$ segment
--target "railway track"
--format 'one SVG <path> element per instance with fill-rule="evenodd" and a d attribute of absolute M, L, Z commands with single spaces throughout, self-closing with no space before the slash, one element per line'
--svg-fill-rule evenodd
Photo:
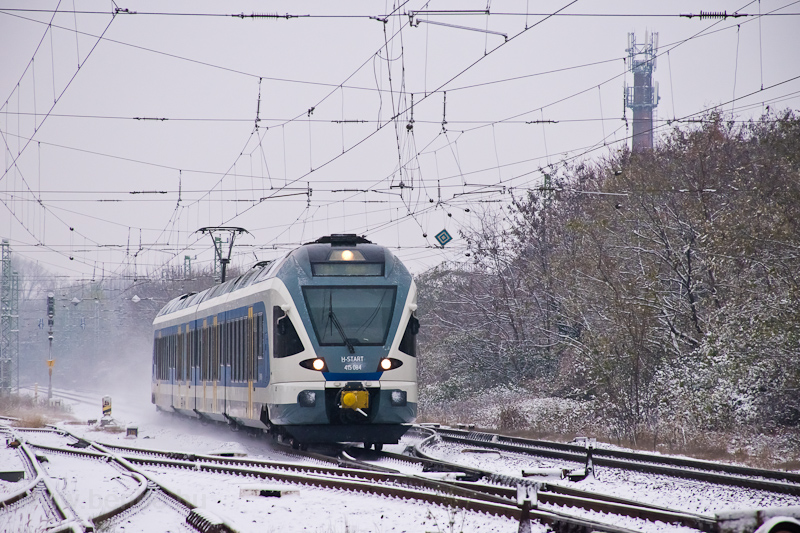
<path fill-rule="evenodd" d="M 16 528 L 21 531 L 34 529 L 39 530 L 85 532 L 87 524 L 76 514 L 68 502 L 57 489 L 55 480 L 48 475 L 31 447 L 9 430 L 4 427 L 2 433 L 6 441 L 6 446 L 16 450 L 24 472 L 24 478 L 17 482 L 18 487 L 8 494 L 4 494 L 0 503 L 0 516 L 7 527 Z"/>
<path fill-rule="evenodd" d="M 32 480 L 11 494 L 0 497 L 0 521 L 20 531 L 78 532 L 90 532 L 100 528 L 113 528 L 114 524 L 124 520 L 135 529 L 137 520 L 156 510 L 160 518 L 177 529 L 191 532 L 198 531 L 234 532 L 234 528 L 211 513 L 198 507 L 162 485 L 121 457 L 103 450 L 101 445 L 92 442 L 93 451 L 66 443 L 65 447 L 30 442 L 20 435 L 44 434 L 50 437 L 70 437 L 81 445 L 87 442 L 61 430 L 37 430 L 24 428 L 20 430 L 4 430 L 5 436 L 21 454 L 26 470 L 26 479 Z M 103 509 L 80 512 L 76 510 L 76 492 L 73 486 L 71 491 L 63 478 L 50 475 L 47 470 L 50 463 L 56 463 L 64 458 L 79 459 L 88 465 L 81 469 L 83 474 L 94 469 L 113 469 L 126 475 L 133 481 L 134 488 L 117 504 Z"/>
<path fill-rule="evenodd" d="M 520 524 L 520 531 L 530 531 L 531 521 L 538 522 L 557 532 L 604 531 L 611 533 L 626 533 L 658 529 L 658 522 L 709 533 L 752 532 L 771 515 L 765 511 L 721 514 L 713 516 L 687 512 L 577 488 L 504 474 L 445 461 L 429 455 L 425 450 L 435 441 L 455 442 L 490 450 L 535 454 L 539 448 L 526 441 L 488 434 L 439 428 L 418 428 L 413 429 L 419 439 L 402 454 L 370 451 L 354 447 L 326 448 L 323 453 L 283 449 L 287 457 L 301 462 L 267 460 L 154 450 L 88 441 L 61 429 L 30 430 L 22 428 L 4 429 L 6 436 L 14 435 L 20 441 L 19 452 L 27 465 L 25 485 L 10 495 L 0 495 L 0 517 L 19 515 L 20 509 L 44 501 L 48 506 L 46 528 L 61 531 L 92 531 L 96 528 L 140 519 L 159 504 L 172 512 L 175 522 L 187 531 L 237 531 L 234 525 L 197 506 L 157 481 L 162 478 L 191 479 L 195 476 L 235 478 L 274 483 L 287 487 L 303 487 L 386 498 L 398 498 L 472 513 L 476 512 L 504 517 Z M 93 514 L 75 511 L 46 470 L 47 463 L 56 464 L 63 457 L 77 458 L 88 463 L 116 469 L 137 482 L 119 504 Z M 546 443 L 542 448 L 569 454 L 561 457 L 574 462 L 585 461 L 586 450 L 573 445 Z M 635 469 L 636 461 L 626 457 L 626 464 Z M 602 458 L 595 454 L 595 464 L 603 464 Z M 650 463 L 660 456 L 647 455 Z"/>
<path fill-rule="evenodd" d="M 533 503 L 541 509 L 577 508 L 590 512 L 607 515 L 604 520 L 614 521 L 621 517 L 651 522 L 664 522 L 711 533 L 719 531 L 715 517 L 689 513 L 602 494 L 500 474 L 491 471 L 468 467 L 434 458 L 421 451 L 424 447 L 425 441 L 413 447 L 414 456 L 393 454 L 388 452 L 379 452 L 365 451 L 360 448 L 351 448 L 346 451 L 348 457 L 357 458 L 362 455 L 370 465 L 375 458 L 389 462 L 408 463 L 429 474 L 436 472 L 446 473 L 452 479 L 448 482 L 456 486 L 465 487 L 483 491 L 511 500 L 519 497 L 520 487 L 527 487 Z"/>
<path fill-rule="evenodd" d="M 356 458 L 336 457 L 309 452 L 287 450 L 288 454 L 314 461 L 318 464 L 306 464 L 148 450 L 92 442 L 73 436 L 70 443 L 28 444 L 41 456 L 68 455 L 90 461 L 109 461 L 139 476 L 146 482 L 125 503 L 90 519 L 83 526 L 83 531 L 91 531 L 91 525 L 100 524 L 129 516 L 147 504 L 148 491 L 161 491 L 160 497 L 169 497 L 191 511 L 191 504 L 162 486 L 155 486 L 153 471 L 172 470 L 242 477 L 286 484 L 406 499 L 449 508 L 501 516 L 523 523 L 533 520 L 549 525 L 554 531 L 605 531 L 611 533 L 629 533 L 636 530 L 569 515 L 558 511 L 532 508 L 530 500 L 525 498 L 519 499 L 517 491 L 499 491 L 496 487 L 445 482 L 418 475 L 408 475 L 386 467 L 371 465 Z M 68 432 L 60 431 L 59 435 L 68 436 Z"/>
<path fill-rule="evenodd" d="M 669 476 L 744 490 L 756 490 L 795 496 L 800 494 L 800 475 L 790 472 L 774 471 L 714 463 L 686 458 L 667 457 L 653 454 L 594 448 L 588 452 L 586 445 L 566 444 L 502 436 L 496 434 L 437 427 L 414 427 L 419 436 L 427 436 L 414 446 L 414 454 L 426 461 L 442 461 L 423 450 L 434 442 L 446 442 L 475 447 L 470 452 L 494 451 L 564 460 L 593 469 L 596 465 L 662 476 Z M 796 503 L 788 507 L 749 509 L 741 511 L 726 511 L 708 515 L 677 512 L 685 517 L 674 522 L 705 531 L 752 531 L 777 515 L 789 517 L 787 529 L 775 529 L 775 531 L 800 531 L 790 517 L 800 517 L 800 507 Z M 658 511 L 676 512 L 654 505 L 572 488 L 562 484 L 542 483 L 540 495 L 551 492 L 587 500 L 600 500 L 612 504 L 649 508 Z M 456 463 L 446 463 L 446 467 L 454 470 L 463 467 Z M 477 470 L 466 467 L 474 475 Z M 587 452 L 591 458 L 587 463 Z M 598 509 L 606 504 L 598 504 Z"/>
<path fill-rule="evenodd" d="M 426 503 L 464 510 L 504 516 L 519 522 L 533 519 L 549 525 L 554 531 L 593 531 L 626 532 L 630 529 L 579 518 L 555 511 L 532 510 L 516 491 L 499 492 L 495 487 L 440 481 L 422 475 L 404 474 L 394 469 L 375 465 L 347 455 L 335 456 L 297 450 L 287 450 L 288 454 L 322 463 L 326 466 L 191 454 L 179 454 L 114 446 L 110 448 L 124 455 L 127 460 L 140 464 L 169 468 L 182 468 L 231 475 L 256 477 L 260 479 L 330 489 L 353 491 L 380 496 L 417 500 Z M 413 458 L 395 460 L 415 462 Z"/>
<path fill-rule="evenodd" d="M 796 496 L 800 496 L 800 474 L 789 472 L 768 470 L 699 460 L 687 458 L 666 456 L 639 452 L 594 448 L 592 452 L 593 465 L 610 467 L 708 482 L 723 485 L 760 490 Z M 583 463 L 586 459 L 586 447 L 578 444 L 568 444 L 504 436 L 496 434 L 445 428 L 431 429 L 444 441 L 457 442 L 474 446 Z"/>

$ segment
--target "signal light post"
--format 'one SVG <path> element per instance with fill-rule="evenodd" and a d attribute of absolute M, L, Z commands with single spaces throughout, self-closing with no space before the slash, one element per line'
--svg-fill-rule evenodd
<path fill-rule="evenodd" d="M 55 298 L 54 292 L 49 292 L 47 298 L 48 330 L 48 336 L 49 346 L 47 363 L 49 376 L 48 395 L 48 403 L 52 398 L 52 374 L 55 361 L 52 357 L 53 328 L 54 322 Z"/>

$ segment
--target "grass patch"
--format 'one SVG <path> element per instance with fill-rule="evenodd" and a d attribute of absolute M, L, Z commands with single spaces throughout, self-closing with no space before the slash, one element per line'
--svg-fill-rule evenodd
<path fill-rule="evenodd" d="M 11 426 L 18 427 L 41 428 L 48 424 L 67 419 L 74 420 L 71 414 L 71 408 L 58 402 L 50 404 L 46 399 L 38 399 L 28 395 L 11 395 L 0 398 L 0 415 L 18 419 L 11 422 Z"/>
<path fill-rule="evenodd" d="M 740 426 L 724 432 L 705 431 L 700 428 L 686 428 L 682 430 L 663 425 L 656 434 L 646 431 L 640 432 L 635 440 L 620 438 L 607 424 L 603 424 L 590 407 L 566 400 L 554 398 L 532 398 L 511 393 L 494 395 L 491 391 L 482 395 L 479 401 L 421 402 L 418 422 L 438 423 L 454 426 L 458 424 L 475 424 L 477 431 L 496 432 L 504 435 L 559 442 L 571 442 L 576 436 L 594 437 L 600 442 L 640 451 L 684 456 L 711 461 L 736 463 L 758 468 L 785 470 L 800 470 L 800 428 L 781 427 L 770 432 L 760 432 L 755 428 Z"/>

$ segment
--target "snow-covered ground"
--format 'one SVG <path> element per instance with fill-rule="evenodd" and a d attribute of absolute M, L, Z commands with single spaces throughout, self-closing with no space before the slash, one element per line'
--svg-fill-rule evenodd
<path fill-rule="evenodd" d="M 674 510 L 710 516 L 722 511 L 741 509 L 794 506 L 800 505 L 800 497 L 757 490 L 723 486 L 705 482 L 644 473 L 621 469 L 595 466 L 596 476 L 591 476 L 580 482 L 549 478 L 541 478 L 548 483 L 564 485 L 579 489 L 647 503 Z M 473 447 L 447 442 L 440 442 L 426 448 L 425 452 L 439 459 L 459 464 L 519 477 L 524 469 L 570 468 L 581 468 L 584 464 L 563 460 L 542 458 L 509 452 L 493 453 L 471 453 Z"/>
<path fill-rule="evenodd" d="M 398 533 L 457 532 L 472 533 L 517 532 L 519 525 L 514 521 L 499 517 L 444 508 L 415 501 L 384 498 L 377 496 L 220 474 L 147 466 L 143 471 L 180 496 L 226 520 L 241 532 Z M 85 420 L 101 418 L 101 394 L 65 392 L 62 401 L 71 407 L 75 421 L 58 423 L 60 427 L 80 437 L 103 443 L 132 447 L 204 454 L 225 449 L 243 451 L 250 458 L 286 462 L 302 462 L 266 436 L 255 437 L 214 424 L 203 425 L 198 421 L 156 412 L 153 405 L 112 396 L 112 415 L 120 428 L 136 425 L 139 437 L 130 439 L 124 432 L 108 432 L 87 424 Z M 63 482 L 64 494 L 77 513 L 86 518 L 118 504 L 133 490 L 114 468 L 93 460 L 44 453 L 49 457 L 48 472 Z M 195 531 L 185 527 L 185 515 L 160 498 L 154 498 L 143 506 L 105 524 L 103 531 Z M 254 484 L 282 487 L 292 491 L 281 497 L 240 497 L 240 489 Z M 63 447 L 66 443 L 64 438 L 54 434 L 32 432 L 21 435 L 32 444 Z M 0 531 L 19 531 L 16 525 L 9 529 L 0 524 Z M 8 521 L 18 525 L 23 518 L 13 516 Z M 13 459 L 14 454 L 2 453 L 0 461 L 7 457 Z M 534 532 L 547 530 L 534 524 Z M 399 453 L 404 446 L 390 447 Z"/>
<path fill-rule="evenodd" d="M 389 499 L 360 493 L 295 485 L 283 482 L 156 466 L 142 466 L 145 473 L 182 497 L 228 521 L 241 532 L 319 532 L 323 533 L 406 532 L 516 532 L 519 526 L 513 520 L 433 506 L 412 500 Z M 54 390 L 72 410 L 74 420 L 59 422 L 59 426 L 75 435 L 101 443 L 138 448 L 205 454 L 234 449 L 250 458 L 284 462 L 305 462 L 264 435 L 253 436 L 218 424 L 202 424 L 196 420 L 156 412 L 146 397 L 121 393 L 112 396 L 117 431 L 104 430 L 85 422 L 101 418 L 102 394 Z M 600 467 L 596 476 L 577 483 L 548 479 L 549 483 L 564 483 L 579 489 L 645 502 L 677 510 L 707 515 L 725 510 L 749 508 L 800 505 L 800 498 L 756 491 L 723 487 L 713 484 Z M 114 467 L 100 461 L 38 450 L 50 460 L 45 467 L 75 511 L 85 519 L 120 504 L 136 490 L 137 482 Z M 447 461 L 519 477 L 523 469 L 542 467 L 579 467 L 583 465 L 510 453 L 472 453 L 459 444 L 436 443 L 425 451 Z M 152 498 L 103 526 L 106 531 L 192 531 L 185 526 L 186 512 L 160 497 Z M 0 531 L 17 531 L 20 524 L 36 531 L 39 518 L 26 508 L 4 521 L 0 512 Z M 18 432 L 33 445 L 64 446 L 70 439 L 48 432 Z M 678 526 L 620 519 L 615 524 L 641 531 L 686 531 Z M 255 484 L 274 486 L 289 492 L 280 497 L 241 496 L 241 488 Z M 18 451 L 8 448 L 0 449 L 0 471 L 21 467 Z M 379 464 L 414 474 L 421 474 L 418 466 L 385 459 Z M 609 518 L 576 509 L 560 509 L 564 513 L 604 522 Z M 421 439 L 412 435 L 385 450 L 399 453 Z M 27 482 L 0 482 L 0 495 L 16 490 Z M 127 437 L 124 428 L 136 425 L 139 437 Z M 534 532 L 547 529 L 534 523 Z"/>

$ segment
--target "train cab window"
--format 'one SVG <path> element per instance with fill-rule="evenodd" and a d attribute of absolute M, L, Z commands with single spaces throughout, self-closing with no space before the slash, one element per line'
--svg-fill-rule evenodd
<path fill-rule="evenodd" d="M 324 346 L 347 345 L 352 348 L 353 345 L 385 345 L 393 313 L 397 287 L 385 286 L 374 287 L 362 286 L 304 286 L 303 291 L 311 322 L 320 345 Z"/>
<path fill-rule="evenodd" d="M 273 347 L 274 357 L 278 358 L 287 357 L 297 354 L 303 351 L 304 347 L 291 320 L 279 306 L 273 307 L 273 332 L 274 342 Z"/>
<path fill-rule="evenodd" d="M 399 346 L 399 350 L 404 353 L 413 357 L 416 357 L 417 353 L 417 335 L 420 326 L 417 318 L 412 315 L 409 320 Z"/>

